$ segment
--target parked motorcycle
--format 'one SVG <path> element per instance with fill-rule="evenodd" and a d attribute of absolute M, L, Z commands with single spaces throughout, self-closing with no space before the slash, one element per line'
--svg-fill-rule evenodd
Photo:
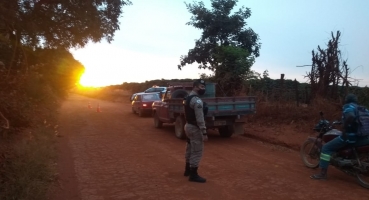
<path fill-rule="evenodd" d="M 354 176 L 362 187 L 369 189 L 369 145 L 357 147 L 355 147 L 348 145 L 331 156 L 330 165 L 331 165 L 351 176 Z M 342 124 L 342 121 L 335 121 L 330 124 L 329 120 L 324 119 L 322 111 L 320 112 L 321 120 L 316 125 L 313 130 L 319 133 L 316 137 L 310 137 L 302 144 L 300 152 L 301 157 L 303 162 L 306 167 L 315 169 L 319 166 L 320 154 L 323 144 L 328 142 L 337 137 L 342 135 L 342 132 L 334 128 L 335 125 Z"/>

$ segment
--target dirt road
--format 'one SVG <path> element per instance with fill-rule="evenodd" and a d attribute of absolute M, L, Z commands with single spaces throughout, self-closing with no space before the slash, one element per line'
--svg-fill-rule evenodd
<path fill-rule="evenodd" d="M 326 198 L 351 199 L 369 199 L 369 191 L 356 184 L 355 179 L 340 172 L 332 167 L 329 173 L 329 181 L 312 181 L 308 176 L 317 171 L 304 168 L 297 152 L 284 149 L 277 146 L 269 145 L 241 136 L 237 136 L 227 139 L 221 138 L 215 133 L 210 133 L 209 140 L 205 145 L 204 156 L 198 172 L 208 180 L 205 184 L 189 182 L 187 178 L 183 176 L 185 141 L 177 139 L 174 135 L 172 125 L 167 125 L 161 129 L 154 129 L 152 117 L 140 118 L 132 113 L 129 103 L 115 103 L 88 98 L 76 95 L 71 95 L 68 101 L 63 104 L 60 115 L 60 137 L 58 143 L 60 158 L 58 163 L 61 189 L 53 192 L 52 199 L 57 200 L 72 200 L 76 199 L 91 200 L 126 199 L 257 199 L 322 199 Z M 96 112 L 96 106 L 99 101 L 101 112 Z M 86 107 L 91 101 L 92 109 Z"/>

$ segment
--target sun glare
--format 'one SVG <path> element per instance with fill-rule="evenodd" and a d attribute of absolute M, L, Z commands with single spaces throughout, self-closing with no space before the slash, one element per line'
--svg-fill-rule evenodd
<path fill-rule="evenodd" d="M 92 76 L 85 72 L 81 77 L 79 82 L 81 86 L 86 87 L 97 87 L 102 86 L 100 82 L 99 84 L 98 81 L 97 82 L 96 77 Z"/>
<path fill-rule="evenodd" d="M 82 73 L 79 83 L 81 87 L 103 87 L 111 85 L 120 85 L 124 82 L 144 82 L 148 80 L 164 79 L 198 78 L 200 73 L 205 73 L 209 74 L 210 70 L 200 70 L 195 66 L 187 66 L 182 70 L 177 70 L 178 58 L 170 56 L 151 54 L 144 53 L 127 50 L 117 46 L 105 44 L 97 44 L 95 45 L 90 45 L 89 48 L 80 49 L 73 52 L 74 57 L 81 62 L 86 67 L 83 75 Z"/>

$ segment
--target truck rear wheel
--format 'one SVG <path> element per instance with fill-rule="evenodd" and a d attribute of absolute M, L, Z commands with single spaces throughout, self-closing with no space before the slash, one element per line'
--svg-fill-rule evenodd
<path fill-rule="evenodd" d="M 218 130 L 219 133 L 221 137 L 231 137 L 233 135 L 234 131 L 233 127 L 231 126 L 221 126 L 223 127 L 219 127 Z"/>
<path fill-rule="evenodd" d="M 177 138 L 181 139 L 185 139 L 186 137 L 185 131 L 184 130 L 185 120 L 183 116 L 177 116 L 175 123 L 175 134 Z"/>
<path fill-rule="evenodd" d="M 160 120 L 157 113 L 155 111 L 154 116 L 154 124 L 155 128 L 160 128 L 164 125 L 163 124 Z"/>

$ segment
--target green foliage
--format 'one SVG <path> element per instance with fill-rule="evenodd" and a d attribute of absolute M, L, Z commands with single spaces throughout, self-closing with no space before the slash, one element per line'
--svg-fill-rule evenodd
<path fill-rule="evenodd" d="M 56 179 L 56 175 L 55 175 L 52 161 L 55 161 L 56 155 L 54 145 L 55 140 L 54 131 L 52 128 L 41 127 L 36 129 L 34 133 L 30 133 L 23 139 L 15 144 L 12 154 L 6 154 L 1 161 L 0 170 L 1 170 L 0 177 L 0 199 L 5 200 L 23 199 L 32 200 L 46 200 L 50 183 Z"/>
<path fill-rule="evenodd" d="M 211 0 L 212 10 L 206 9 L 203 2 L 195 2 L 192 4 L 186 4 L 188 11 L 193 15 L 187 24 L 202 30 L 201 38 L 197 40 L 193 49 L 190 49 L 187 55 L 181 56 L 178 68 L 182 69 L 185 65 L 197 62 L 200 69 L 209 69 L 215 73 L 211 80 L 217 83 L 218 87 L 222 94 L 232 96 L 242 88 L 242 82 L 249 74 L 250 68 L 254 62 L 255 57 L 259 57 L 259 50 L 261 45 L 259 42 L 259 36 L 250 28 L 246 28 L 246 21 L 251 15 L 251 10 L 242 6 L 238 11 L 231 13 L 238 0 Z"/>
<path fill-rule="evenodd" d="M 9 65 L 11 60 L 12 56 L 13 49 L 8 45 L 6 45 L 2 43 L 1 44 L 1 39 L 0 41 L 0 61 L 3 62 L 4 65 L 7 66 Z"/>
<path fill-rule="evenodd" d="M 261 75 L 259 75 L 261 74 L 253 70 L 250 70 L 246 72 L 246 74 L 245 79 L 248 80 L 254 80 L 260 78 Z"/>
<path fill-rule="evenodd" d="M 84 69 L 83 65 L 74 59 L 72 55 L 67 50 L 61 49 L 38 49 L 27 53 L 28 61 L 31 65 L 23 71 L 18 71 L 12 70 L 10 74 L 6 71 L 0 71 L 0 106 L 0 110 L 8 119 L 11 123 L 12 129 L 23 128 L 31 126 L 39 116 L 35 117 L 35 113 L 39 112 L 39 109 L 45 107 L 38 107 L 38 105 L 44 105 L 48 103 L 54 103 L 57 99 L 66 95 L 68 90 L 74 87 Z"/>
<path fill-rule="evenodd" d="M 311 85 L 307 83 L 296 82 L 293 80 L 288 79 L 284 80 L 282 88 L 281 79 L 270 79 L 267 71 L 264 71 L 263 77 L 248 79 L 245 83 L 245 90 L 246 94 L 251 95 L 257 95 L 260 97 L 259 100 L 264 101 L 268 98 L 268 101 L 280 100 L 291 101 L 296 101 L 296 85 L 297 83 L 298 97 L 300 102 L 305 103 L 310 103 L 312 99 L 311 96 Z M 352 93 L 358 96 L 359 104 L 369 107 L 369 87 L 362 87 L 352 86 L 348 88 L 347 93 Z M 330 101 L 335 103 L 342 104 L 344 98 L 346 94 L 346 88 L 342 86 L 337 94 L 336 94 L 339 98 Z M 331 86 L 326 89 L 330 93 L 336 89 L 332 86 Z"/>
<path fill-rule="evenodd" d="M 356 95 L 357 95 L 359 103 L 358 101 L 358 103 L 365 106 L 369 109 L 369 88 L 367 86 L 363 87 L 362 87 L 352 86 L 354 87 L 349 87 L 348 92 L 348 93 L 352 93 Z M 345 95 L 345 93 L 343 89 L 341 90 L 342 92 L 338 95 L 342 98 L 340 99 L 344 99 Z"/>
<path fill-rule="evenodd" d="M 28 46 L 57 47 L 67 48 L 76 47 L 82 47 L 86 45 L 88 41 L 98 42 L 102 39 L 106 39 L 109 42 L 113 40 L 115 31 L 120 29 L 118 19 L 122 13 L 122 7 L 132 3 L 128 0 L 93 0 L 89 1 L 83 0 L 62 0 L 56 1 L 34 0 L 14 0 L 10 1 L 0 1 L 0 21 L 3 21 L 5 27 L 6 27 L 12 41 L 18 42 L 20 41 Z"/>
<path fill-rule="evenodd" d="M 270 79 L 267 69 L 261 74 L 254 71 L 250 71 L 246 78 L 241 85 L 244 86 L 244 90 L 238 95 L 247 95 L 258 96 L 259 101 L 278 101 L 282 100 L 296 102 L 296 85 L 297 83 L 298 97 L 300 103 L 310 103 L 310 84 L 306 83 L 301 83 L 297 81 L 286 79 L 283 82 L 283 86 L 282 88 L 280 79 Z M 133 82 L 135 83 L 129 83 L 125 82 L 121 85 L 111 86 L 113 88 L 126 90 L 132 93 L 141 92 L 150 87 L 154 85 L 163 86 L 168 86 L 168 83 L 179 82 L 184 82 L 193 81 L 193 79 L 176 79 L 168 80 L 163 79 L 159 80 L 152 80 L 141 83 Z M 368 107 L 369 108 L 369 87 L 350 87 L 348 92 L 351 92 L 357 95 L 359 100 L 359 103 Z M 201 74 L 200 78 L 204 79 L 209 82 L 214 82 L 214 76 L 212 75 Z M 338 95 L 343 99 L 345 94 L 344 91 Z M 332 101 L 330 102 L 341 103 L 340 99 L 336 99 L 336 101 Z M 217 96 L 223 95 L 221 91 L 217 91 L 217 93 L 221 92 Z"/>
<path fill-rule="evenodd" d="M 5 131 L 0 129 L 1 142 L 0 147 L 10 145 L 9 149 L 0 148 L 0 194 L 0 199 L 46 199 L 46 193 L 53 178 L 50 160 L 54 159 L 53 146 L 54 130 L 46 129 L 50 124 L 40 128 L 40 124 L 45 120 L 49 121 L 60 105 L 60 97 L 64 97 L 69 89 L 73 88 L 84 70 L 82 64 L 75 60 L 72 55 L 67 49 L 74 47 L 84 47 L 89 41 L 98 42 L 104 39 L 111 43 L 113 39 L 115 31 L 120 29 L 118 19 L 122 13 L 122 7 L 130 4 L 130 0 L 60 0 L 56 1 L 48 0 L 0 0 L 0 60 L 5 66 L 0 68 L 0 111 L 10 123 L 10 128 Z M 16 133 L 20 133 L 24 129 L 37 131 L 29 136 L 21 138 L 21 143 L 12 144 L 16 142 L 11 140 Z M 9 151 L 13 158 L 8 156 Z M 2 140 L 5 138 L 9 139 L 9 141 Z"/>
<path fill-rule="evenodd" d="M 79 61 L 75 60 L 73 56 L 69 51 L 62 49 L 37 49 L 32 55 L 29 59 L 29 64 L 34 67 L 41 77 L 41 81 L 45 84 L 49 84 L 58 94 L 62 94 L 69 89 L 73 88 L 80 78 L 84 71 L 84 67 Z"/>
<path fill-rule="evenodd" d="M 142 92 L 147 89 L 155 85 L 158 86 L 168 87 L 169 83 L 182 82 L 192 82 L 195 80 L 193 79 L 172 79 L 170 80 L 162 79 L 160 80 L 154 80 L 146 81 L 142 83 L 133 82 L 127 83 L 129 82 L 124 82 L 120 87 L 119 85 L 119 89 L 128 90 L 132 92 L 133 93 Z"/>
<path fill-rule="evenodd" d="M 218 86 L 223 92 L 225 96 L 232 96 L 239 92 L 242 88 L 243 82 L 248 74 L 249 71 L 254 62 L 254 58 L 249 56 L 251 55 L 244 49 L 232 46 L 222 46 L 217 48 L 217 53 L 214 57 L 218 65 L 215 72 L 215 80 L 217 80 Z"/>
<path fill-rule="evenodd" d="M 250 53 L 251 56 L 258 57 L 260 48 L 259 37 L 251 28 L 245 28 L 246 24 L 245 20 L 251 16 L 251 9 L 243 7 L 236 12 L 231 14 L 232 9 L 236 6 L 237 0 L 211 0 L 213 9 L 209 10 L 205 7 L 203 2 L 195 2 L 192 4 L 186 4 L 188 11 L 192 14 L 191 21 L 186 24 L 202 30 L 202 34 L 201 38 L 197 40 L 193 49 L 190 49 L 187 55 L 181 57 L 178 67 L 180 69 L 187 64 L 191 64 L 195 62 L 200 63 L 199 68 L 207 68 L 214 71 L 216 70 L 218 64 L 215 58 L 218 53 L 216 50 L 221 46 L 234 46 L 245 50 Z"/>

